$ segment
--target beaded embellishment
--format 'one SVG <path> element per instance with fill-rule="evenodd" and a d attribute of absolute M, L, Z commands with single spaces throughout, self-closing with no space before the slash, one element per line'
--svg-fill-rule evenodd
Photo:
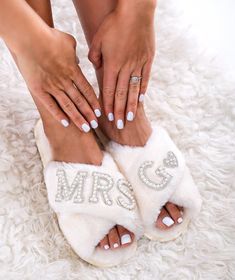
<path fill-rule="evenodd" d="M 131 185 L 127 180 L 123 179 L 119 179 L 117 183 L 117 186 L 119 190 L 128 200 L 128 202 L 125 201 L 124 198 L 120 196 L 117 198 L 118 204 L 119 205 L 129 210 L 133 210 L 135 208 L 136 204 L 135 199 L 133 194 L 133 190 Z"/>
<path fill-rule="evenodd" d="M 172 151 L 170 151 L 167 153 L 167 157 L 163 160 L 164 165 L 169 168 L 173 168 L 178 167 L 178 161 L 175 155 Z"/>

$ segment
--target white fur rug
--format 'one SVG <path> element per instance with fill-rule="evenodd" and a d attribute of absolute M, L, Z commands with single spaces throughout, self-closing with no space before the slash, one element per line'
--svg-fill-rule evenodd
<path fill-rule="evenodd" d="M 0 218 L 0 279 L 8 280 L 13 279 L 55 280 L 74 279 L 84 280 L 95 279 L 129 280 L 133 279 L 150 280 L 154 279 L 181 280 L 187 279 L 220 280 L 235 279 L 235 169 L 235 80 L 225 77 L 223 69 L 209 55 L 205 55 L 191 38 L 190 29 L 180 21 L 181 15 L 177 10 L 177 2 L 160 0 L 157 19 L 158 39 L 158 55 L 153 68 L 152 80 L 148 99 L 146 103 L 149 116 L 166 127 L 184 154 L 203 197 L 203 205 L 200 217 L 191 223 L 188 232 L 176 240 L 168 243 L 153 242 L 143 238 L 139 241 L 136 256 L 124 265 L 108 269 L 98 269 L 87 264 L 78 258 L 64 239 L 58 227 L 55 216 L 48 206 L 47 196 L 42 175 L 42 167 L 34 140 L 33 129 L 38 114 L 30 96 L 4 44 L 0 41 Z M 81 64 L 89 80 L 95 85 L 95 78 L 93 70 L 86 58 L 87 48 L 71 2 L 59 0 L 54 5 L 55 19 L 58 27 L 79 37 L 79 46 L 78 53 L 81 59 Z"/>

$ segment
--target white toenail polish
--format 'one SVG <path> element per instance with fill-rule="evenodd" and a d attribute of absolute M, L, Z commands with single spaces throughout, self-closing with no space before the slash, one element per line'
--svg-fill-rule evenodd
<path fill-rule="evenodd" d="M 118 243 L 114 243 L 113 246 L 115 248 L 117 248 L 119 246 Z"/>
<path fill-rule="evenodd" d="M 88 132 L 90 131 L 90 126 L 88 124 L 84 123 L 82 126 L 83 131 L 87 133 Z"/>
<path fill-rule="evenodd" d="M 124 127 L 123 121 L 120 119 L 117 121 L 117 128 L 119 129 L 123 129 Z"/>
<path fill-rule="evenodd" d="M 170 217 L 164 217 L 162 220 L 163 224 L 164 224 L 169 227 L 174 224 L 173 218 L 172 220 Z"/>
<path fill-rule="evenodd" d="M 101 115 L 101 111 L 99 109 L 95 109 L 94 112 L 96 116 L 96 117 L 100 117 Z"/>
<path fill-rule="evenodd" d="M 61 123 L 64 127 L 68 127 L 69 126 L 69 122 L 65 119 L 63 119 L 62 118 Z"/>
<path fill-rule="evenodd" d="M 133 121 L 134 117 L 134 116 L 133 112 L 129 111 L 127 115 L 127 120 L 129 121 Z"/>
<path fill-rule="evenodd" d="M 114 116 L 113 113 L 109 113 L 108 115 L 108 119 L 109 121 L 113 121 L 114 120 Z"/>
<path fill-rule="evenodd" d="M 179 224 L 183 222 L 183 218 L 181 217 L 179 217 L 177 221 Z"/>
<path fill-rule="evenodd" d="M 91 127 L 94 129 L 96 129 L 98 126 L 98 124 L 96 120 L 92 120 L 90 123 Z"/>
<path fill-rule="evenodd" d="M 126 244 L 131 243 L 131 236 L 128 234 L 124 234 L 121 238 L 121 243 L 122 245 Z"/>
<path fill-rule="evenodd" d="M 139 98 L 139 102 L 143 102 L 145 97 L 144 94 L 140 94 Z"/>
<path fill-rule="evenodd" d="M 109 245 L 105 244 L 107 245 L 104 245 L 104 249 L 107 250 L 110 248 Z"/>

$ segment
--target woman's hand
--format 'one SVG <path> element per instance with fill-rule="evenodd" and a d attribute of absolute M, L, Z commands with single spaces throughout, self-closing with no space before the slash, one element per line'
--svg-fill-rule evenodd
<path fill-rule="evenodd" d="M 72 36 L 54 29 L 48 28 L 45 33 L 42 29 L 40 41 L 32 43 L 32 48 L 20 49 L 18 53 L 14 53 L 19 68 L 34 99 L 40 101 L 45 106 L 55 119 L 59 121 L 65 127 L 69 125 L 68 117 L 73 121 L 75 125 L 87 133 L 90 129 L 90 124 L 93 128 L 97 128 L 97 117 L 101 115 L 100 107 L 97 98 L 93 89 L 84 76 L 76 61 L 76 41 Z"/>
<path fill-rule="evenodd" d="M 148 85 L 151 67 L 155 52 L 154 19 L 154 5 L 145 5 L 148 1 L 131 1 L 119 1 L 122 3 L 117 6 L 116 10 L 107 16 L 95 35 L 90 49 L 89 56 L 90 61 L 94 64 L 97 69 L 102 66 L 104 71 L 102 99 L 103 99 L 105 113 L 110 121 L 115 120 L 118 128 L 123 129 L 125 117 L 129 121 L 133 120 L 137 109 L 138 101 L 142 101 Z M 129 79 L 133 76 L 143 77 L 138 83 L 131 83 Z"/>

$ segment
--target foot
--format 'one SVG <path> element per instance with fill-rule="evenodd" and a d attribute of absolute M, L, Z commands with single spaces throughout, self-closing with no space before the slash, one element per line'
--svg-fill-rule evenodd
<path fill-rule="evenodd" d="M 143 106 L 140 103 L 135 119 L 131 122 L 127 121 L 123 130 L 117 129 L 115 123 L 109 121 L 104 117 L 101 118 L 100 125 L 101 128 L 108 138 L 120 144 L 132 146 L 144 146 L 150 136 L 152 131 L 150 123 L 147 118 L 144 112 Z M 182 223 L 183 219 L 183 208 L 179 206 L 169 202 L 167 202 L 161 210 L 159 214 L 156 218 L 156 227 L 157 227 L 163 230 L 166 230 L 174 226 L 174 225 Z M 104 244 L 108 244 L 107 242 Z"/>
<path fill-rule="evenodd" d="M 78 163 L 92 164 L 97 165 L 101 165 L 103 157 L 103 154 L 95 139 L 94 135 L 90 132 L 91 133 L 81 133 L 72 123 L 69 127 L 65 128 L 55 123 L 53 125 L 48 123 L 48 119 L 47 122 L 44 122 L 44 129 L 51 146 L 54 160 L 58 161 Z M 97 246 L 105 250 L 111 249 L 115 249 L 127 246 L 131 244 L 134 239 L 134 234 L 130 232 L 122 226 L 116 225 L 100 242 Z"/>

